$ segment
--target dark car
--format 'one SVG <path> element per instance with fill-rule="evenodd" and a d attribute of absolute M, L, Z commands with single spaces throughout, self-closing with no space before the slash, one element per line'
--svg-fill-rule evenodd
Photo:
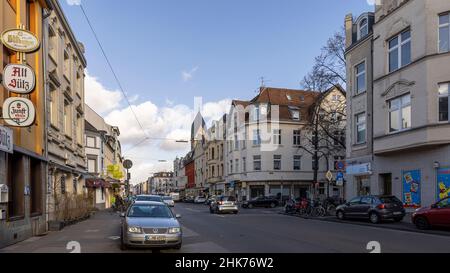
<path fill-rule="evenodd" d="M 398 222 L 402 221 L 406 213 L 402 203 L 397 197 L 393 196 L 360 196 L 352 199 L 348 202 L 336 208 L 336 214 L 337 218 L 341 219 L 352 218 L 364 218 L 368 219 L 373 223 L 378 223 L 382 221 L 390 219 Z"/>
<path fill-rule="evenodd" d="M 446 227 L 450 228 L 450 197 L 446 197 L 448 198 L 443 199 L 437 203 L 429 207 L 421 208 L 415 211 L 412 215 L 412 222 L 420 229 L 428 229 L 434 227 L 434 226 L 439 227 Z"/>
<path fill-rule="evenodd" d="M 273 197 L 258 197 L 248 201 L 244 201 L 242 205 L 243 208 L 250 208 L 250 209 L 254 207 L 267 207 L 274 208 L 279 205 L 279 201 Z"/>

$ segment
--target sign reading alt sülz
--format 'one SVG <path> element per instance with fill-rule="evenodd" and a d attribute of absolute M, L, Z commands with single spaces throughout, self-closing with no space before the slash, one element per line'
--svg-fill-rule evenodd
<path fill-rule="evenodd" d="M 19 127 L 26 127 L 30 126 L 34 123 L 35 119 L 35 108 L 32 102 L 28 99 L 17 97 L 11 97 L 6 99 L 3 105 L 3 118 L 7 124 L 12 126 Z"/>
<path fill-rule="evenodd" d="M 40 45 L 39 39 L 32 33 L 28 31 L 20 29 L 9 29 L 2 33 L 0 38 L 2 43 L 8 48 L 14 51 L 25 53 L 31 53 L 36 51 L 39 49 Z"/>
<path fill-rule="evenodd" d="M 32 68 L 27 65 L 19 64 L 10 64 L 5 67 L 4 72 L 4 77 L 3 84 L 5 88 L 11 92 L 22 94 L 27 94 L 33 91 L 35 87 L 35 74 Z"/>

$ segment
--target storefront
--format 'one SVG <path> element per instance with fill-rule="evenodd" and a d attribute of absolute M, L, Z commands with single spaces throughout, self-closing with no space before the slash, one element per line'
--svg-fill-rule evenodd
<path fill-rule="evenodd" d="M 346 169 L 347 180 L 344 197 L 348 200 L 356 196 L 360 196 L 369 195 L 373 193 L 372 184 L 372 163 L 363 163 L 361 164 L 349 164 Z"/>

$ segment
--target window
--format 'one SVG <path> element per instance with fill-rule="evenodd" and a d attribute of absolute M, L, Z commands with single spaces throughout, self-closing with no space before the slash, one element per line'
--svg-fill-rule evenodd
<path fill-rule="evenodd" d="M 50 122 L 53 126 L 58 127 L 58 100 L 57 91 L 54 85 L 50 84 L 50 99 L 51 101 L 49 105 L 50 109 Z"/>
<path fill-rule="evenodd" d="M 291 95 L 287 94 L 286 95 L 287 98 L 290 102 L 292 99 Z"/>
<path fill-rule="evenodd" d="M 276 129 L 278 130 L 273 130 L 273 144 L 277 145 L 281 145 L 281 130 Z"/>
<path fill-rule="evenodd" d="M 293 145 L 296 146 L 300 146 L 301 144 L 301 130 L 294 130 L 293 133 Z"/>
<path fill-rule="evenodd" d="M 294 155 L 293 164 L 293 169 L 296 170 L 301 170 L 301 156 L 299 155 Z"/>
<path fill-rule="evenodd" d="M 244 149 L 246 149 L 248 134 L 248 129 L 249 128 L 245 127 L 244 132 L 243 148 Z"/>
<path fill-rule="evenodd" d="M 80 145 L 82 145 L 83 126 L 81 125 L 83 124 L 81 115 L 79 114 L 77 114 L 76 124 L 77 136 L 77 143 Z"/>
<path fill-rule="evenodd" d="M 257 130 L 253 130 L 253 145 L 261 145 L 261 138 L 260 131 L 259 129 Z"/>
<path fill-rule="evenodd" d="M 261 171 L 261 156 L 259 155 L 255 156 L 253 156 L 253 161 L 254 171 Z"/>
<path fill-rule="evenodd" d="M 439 16 L 439 51 L 440 53 L 449 52 L 450 50 L 450 13 L 447 13 L 447 14 Z"/>
<path fill-rule="evenodd" d="M 235 173 L 239 173 L 239 159 L 235 159 Z"/>
<path fill-rule="evenodd" d="M 260 111 L 259 106 L 254 106 L 253 111 L 253 121 L 258 121 L 260 116 Z"/>
<path fill-rule="evenodd" d="M 296 121 L 300 120 L 300 111 L 298 107 L 289 107 L 290 115 L 291 113 L 291 118 L 292 120 L 296 120 Z"/>
<path fill-rule="evenodd" d="M 247 170 L 246 163 L 246 157 L 244 157 L 242 158 L 243 168 L 243 169 L 244 174 Z"/>
<path fill-rule="evenodd" d="M 86 139 L 86 146 L 92 148 L 96 148 L 96 139 L 95 137 L 87 136 Z"/>
<path fill-rule="evenodd" d="M 88 161 L 88 172 L 91 173 L 98 173 L 97 168 L 97 160 L 94 158 L 89 158 Z"/>
<path fill-rule="evenodd" d="M 439 93 L 438 97 L 439 109 L 439 120 L 440 122 L 449 121 L 449 111 L 450 107 L 449 100 L 450 93 L 449 91 L 450 87 L 450 83 L 445 83 L 443 84 L 439 84 Z"/>
<path fill-rule="evenodd" d="M 77 194 L 77 190 L 78 186 L 77 188 L 78 184 L 78 180 L 75 178 L 74 177 L 72 183 L 73 181 L 73 191 L 76 195 Z"/>
<path fill-rule="evenodd" d="M 70 111 L 70 105 L 68 101 L 66 99 L 64 102 L 64 113 L 63 111 L 64 119 L 64 131 L 67 136 L 71 136 L 71 132 L 70 117 L 71 116 Z"/>
<path fill-rule="evenodd" d="M 70 57 L 67 51 L 65 49 L 64 54 L 64 75 L 70 82 L 70 76 L 71 64 Z"/>
<path fill-rule="evenodd" d="M 389 101 L 389 125 L 390 123 L 389 130 L 390 132 L 394 132 L 401 131 L 406 129 L 411 128 L 411 101 L 410 94 L 397 98 Z"/>
<path fill-rule="evenodd" d="M 233 160 L 230 160 L 230 166 L 229 164 L 230 168 L 230 174 L 234 173 L 233 172 Z"/>
<path fill-rule="evenodd" d="M 50 28 L 49 26 L 49 54 L 52 59 L 56 62 L 57 62 L 57 41 L 57 37 L 56 33 L 51 26 Z"/>
<path fill-rule="evenodd" d="M 356 85 L 356 94 L 359 94 L 365 91 L 366 91 L 366 68 L 365 61 L 355 67 L 356 77 L 356 81 L 355 79 Z"/>
<path fill-rule="evenodd" d="M 274 170 L 281 170 L 281 162 L 282 156 L 280 155 L 274 155 L 273 159 L 274 161 L 273 160 L 274 166 Z"/>
<path fill-rule="evenodd" d="M 359 27 L 359 39 L 360 39 L 364 37 L 369 33 L 369 29 L 368 22 L 367 18 L 365 18 L 360 22 Z"/>
<path fill-rule="evenodd" d="M 366 118 L 365 113 L 361 113 L 361 114 L 356 115 L 355 119 L 356 123 L 356 142 L 357 144 L 364 143 L 366 140 Z"/>
<path fill-rule="evenodd" d="M 237 151 L 239 150 L 239 141 L 237 135 L 234 135 L 234 150 Z"/>
<path fill-rule="evenodd" d="M 389 40 L 389 73 L 409 64 L 411 61 L 411 32 L 412 31 L 408 30 L 403 32 L 397 36 Z"/>

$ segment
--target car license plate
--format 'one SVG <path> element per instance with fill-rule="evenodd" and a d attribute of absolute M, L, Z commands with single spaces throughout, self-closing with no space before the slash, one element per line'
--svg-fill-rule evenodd
<path fill-rule="evenodd" d="M 403 213 L 399 212 L 395 212 L 392 214 L 397 215 L 401 215 Z"/>
<path fill-rule="evenodd" d="M 145 237 L 146 241 L 164 241 L 166 239 L 165 236 L 159 236 L 149 235 Z"/>

